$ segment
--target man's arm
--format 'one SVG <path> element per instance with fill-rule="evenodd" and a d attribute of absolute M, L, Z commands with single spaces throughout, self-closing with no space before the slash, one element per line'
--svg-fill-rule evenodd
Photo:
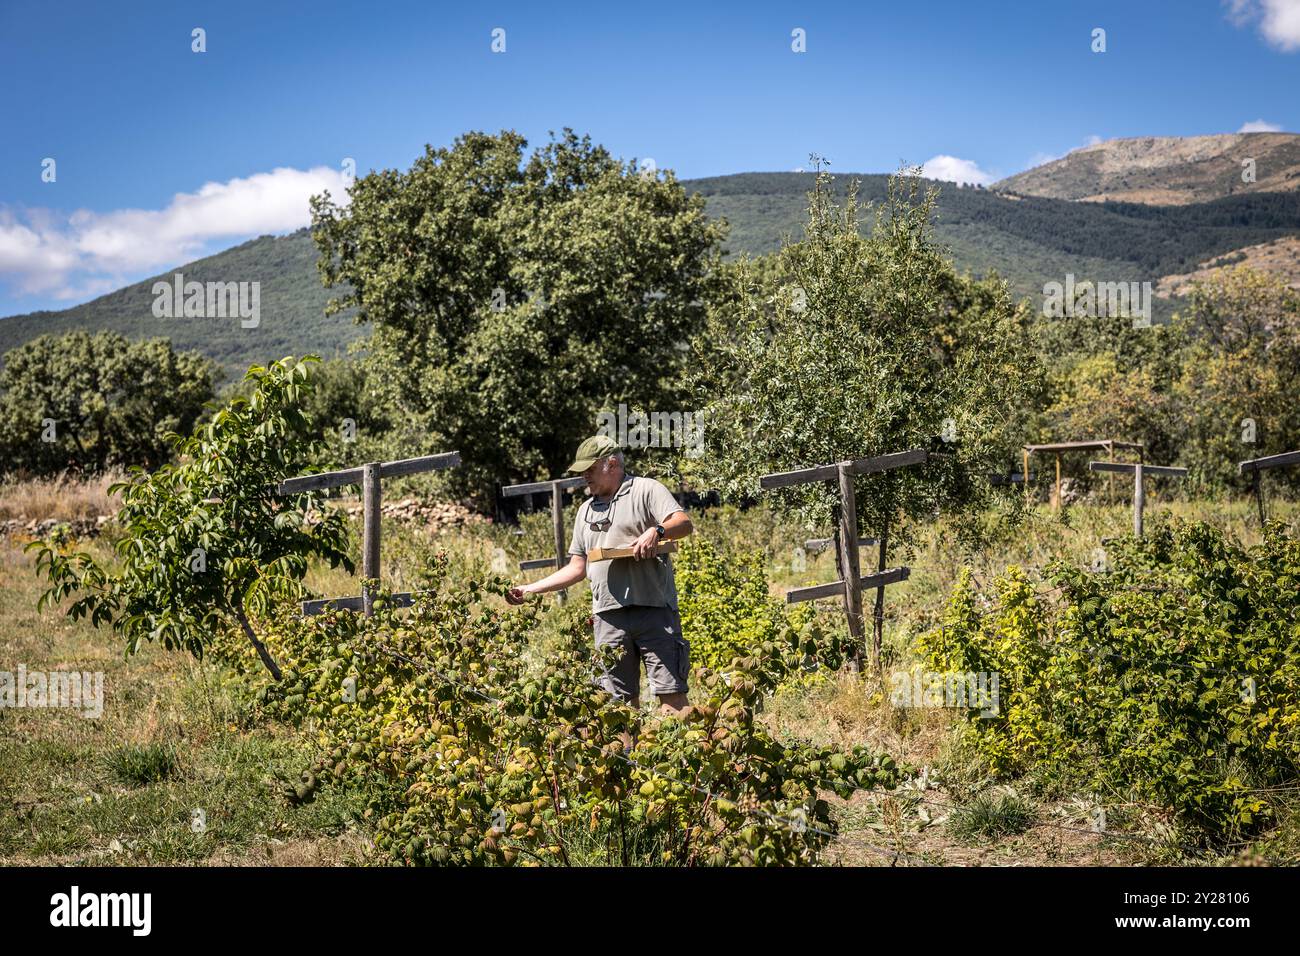
<path fill-rule="evenodd" d="M 633 545 L 633 558 L 641 559 L 654 556 L 657 545 L 661 540 L 676 540 L 689 536 L 693 531 L 693 524 L 685 511 L 677 511 L 663 520 L 664 535 L 661 539 L 656 528 L 652 527 L 642 534 Z"/>
<path fill-rule="evenodd" d="M 511 588 L 507 595 L 507 601 L 515 605 L 522 604 L 529 595 L 563 590 L 582 581 L 586 575 L 586 556 L 574 554 L 570 556 L 569 563 L 536 582 Z"/>

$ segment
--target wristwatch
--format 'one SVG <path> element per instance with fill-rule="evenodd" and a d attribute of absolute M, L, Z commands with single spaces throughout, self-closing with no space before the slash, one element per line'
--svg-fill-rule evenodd
<path fill-rule="evenodd" d="M 663 541 L 666 536 L 666 529 L 661 525 L 656 524 L 655 528 L 657 532 L 659 541 Z"/>

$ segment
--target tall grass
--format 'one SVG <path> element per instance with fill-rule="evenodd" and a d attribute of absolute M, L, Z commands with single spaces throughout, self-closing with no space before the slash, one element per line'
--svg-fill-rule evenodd
<path fill-rule="evenodd" d="M 79 476 L 64 472 L 52 478 L 20 480 L 10 478 L 0 481 L 0 520 L 16 519 L 35 520 L 55 518 L 63 521 L 115 514 L 120 506 L 119 496 L 109 494 L 108 489 L 113 483 L 123 480 L 124 474 L 119 470 L 109 470 L 92 476 Z"/>

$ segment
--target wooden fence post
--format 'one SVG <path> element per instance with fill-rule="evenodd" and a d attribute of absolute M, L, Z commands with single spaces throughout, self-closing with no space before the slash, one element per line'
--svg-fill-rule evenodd
<path fill-rule="evenodd" d="M 906 580 L 911 572 L 907 567 L 884 570 L 883 564 L 887 549 L 887 527 L 880 540 L 880 571 L 865 577 L 861 575 L 858 548 L 866 541 L 858 537 L 854 475 L 888 472 L 897 468 L 921 464 L 929 461 L 929 452 L 923 448 L 908 451 L 760 476 L 760 488 L 767 489 L 837 479 L 840 491 L 835 536 L 839 580 L 832 583 L 794 589 L 786 594 L 787 603 L 795 603 L 842 595 L 849 630 L 855 644 L 855 661 L 860 662 L 863 655 L 864 629 L 861 592 L 868 589 L 877 590 L 872 658 L 879 668 L 883 629 L 883 590 L 885 585 Z"/>
<path fill-rule="evenodd" d="M 1135 536 L 1139 538 L 1143 537 L 1143 517 L 1145 498 L 1143 475 L 1143 465 L 1139 463 L 1134 466 L 1133 528 Z"/>
<path fill-rule="evenodd" d="M 402 476 L 457 467 L 462 463 L 458 451 L 387 462 L 372 462 L 359 467 L 289 478 L 268 489 L 268 493 L 282 496 L 358 484 L 362 486 L 363 514 L 362 579 L 379 581 L 380 575 L 380 547 L 382 478 Z M 311 599 L 302 601 L 302 614 L 317 615 L 330 607 L 363 612 L 367 617 L 373 614 L 374 588 L 363 586 L 361 595 L 329 599 Z M 390 595 L 392 605 L 402 607 L 413 604 L 413 594 L 399 593 Z"/>
<path fill-rule="evenodd" d="M 839 561 L 841 578 L 845 582 L 844 593 L 844 604 L 850 636 L 854 646 L 854 655 L 860 668 L 863 646 L 863 626 L 861 593 L 857 585 L 860 575 L 856 505 L 853 478 L 846 462 L 838 465 L 838 480 L 840 492 L 840 517 L 838 533 Z"/>
<path fill-rule="evenodd" d="M 1133 517 L 1134 536 L 1141 538 L 1143 534 L 1143 516 L 1145 500 L 1145 480 L 1146 476 L 1185 478 L 1188 473 L 1188 469 L 1136 463 L 1101 462 L 1093 461 L 1088 464 L 1091 471 L 1111 473 L 1129 473 L 1134 475 Z"/>
<path fill-rule="evenodd" d="M 567 548 L 565 540 L 565 528 L 563 506 L 563 492 L 559 482 L 552 482 L 551 506 L 556 554 L 556 568 L 564 567 Z M 567 590 L 560 590 L 557 595 L 560 603 L 567 602 Z"/>
<path fill-rule="evenodd" d="M 363 465 L 363 579 L 376 581 L 380 575 L 380 537 L 382 513 L 381 508 L 381 462 L 373 462 Z M 372 586 L 366 585 L 363 589 L 363 614 L 367 617 L 373 616 L 374 591 Z"/>

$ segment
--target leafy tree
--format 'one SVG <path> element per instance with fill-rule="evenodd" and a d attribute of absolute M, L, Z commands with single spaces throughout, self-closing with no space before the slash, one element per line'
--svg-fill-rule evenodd
<path fill-rule="evenodd" d="M 43 335 L 6 353 L 0 377 L 0 470 L 48 475 L 68 467 L 89 471 L 115 466 L 158 467 L 170 453 L 167 433 L 193 428 L 211 397 L 215 366 L 196 352 L 176 353 L 166 338 L 132 342 L 113 332 L 75 332 L 60 336 Z M 54 420 L 52 433 L 46 430 L 47 420 Z"/>
<path fill-rule="evenodd" d="M 938 509 L 958 509 L 989 494 L 982 473 L 1003 470 L 1029 416 L 1041 382 L 1041 370 L 1032 352 L 1026 307 L 1014 307 L 1004 284 L 995 277 L 978 281 L 957 274 L 934 238 L 930 221 L 937 192 L 920 193 L 916 178 L 896 177 L 868 238 L 861 235 L 856 194 L 851 187 L 844 205 L 835 203 L 824 172 L 811 195 L 806 238 L 781 250 L 775 281 L 741 263 L 711 313 L 708 332 L 696 340 L 693 383 L 707 403 L 708 474 L 728 495 L 755 495 L 760 474 L 924 447 L 952 453 L 922 467 L 857 478 L 859 529 L 871 533 L 898 529 L 901 518 L 929 518 Z M 814 483 L 781 491 L 814 529 L 828 526 L 839 491 L 832 483 Z"/>
<path fill-rule="evenodd" d="M 236 622 L 277 681 L 281 673 L 250 624 L 249 613 L 267 613 L 274 601 L 298 599 L 310 556 L 317 556 L 350 569 L 345 520 L 339 511 L 312 512 L 320 503 L 321 493 L 303 493 L 285 501 L 270 492 L 279 481 L 295 475 L 321 454 L 317 443 L 310 438 L 300 403 L 311 387 L 309 357 L 299 362 L 289 358 L 249 370 L 246 377 L 256 385 L 249 397 L 237 397 L 188 438 L 174 437 L 178 461 L 150 473 L 134 467 L 130 478 L 109 490 L 121 492 L 123 506 L 116 519 L 125 531 L 117 546 L 119 565 L 111 569 L 87 553 L 68 554 L 41 540 L 28 546 L 38 552 L 36 568 L 51 583 L 37 607 L 76 595 L 67 612 L 74 620 L 89 615 L 94 626 L 107 622 L 126 639 L 127 654 L 137 652 L 142 641 L 160 640 L 167 649 L 184 648 L 200 658 L 225 619 Z"/>
<path fill-rule="evenodd" d="M 402 456 L 458 448 L 468 464 L 450 478 L 482 492 L 499 482 L 554 475 L 568 462 L 577 441 L 594 431 L 600 406 L 625 401 L 659 409 L 680 408 L 686 340 L 703 325 L 704 301 L 718 258 L 722 227 L 705 219 L 703 199 L 688 196 L 670 173 L 651 175 L 568 130 L 524 159 L 526 141 L 515 132 L 465 134 L 449 148 L 428 148 L 408 171 L 376 171 L 355 181 L 348 205 L 335 204 L 327 194 L 313 200 L 313 227 L 325 286 L 347 288 L 331 308 L 359 307 L 359 319 L 375 325 L 369 364 L 397 423 L 391 442 Z"/>
<path fill-rule="evenodd" d="M 1185 356 L 1176 394 L 1183 416 L 1187 463 L 1207 478 L 1233 481 L 1236 461 L 1300 448 L 1300 296 L 1278 277 L 1239 266 L 1193 283 L 1183 315 L 1194 337 Z M 1298 484 L 1297 476 L 1283 471 L 1274 473 L 1279 481 Z M 1253 444 L 1242 440 L 1251 432 L 1253 427 Z"/>

